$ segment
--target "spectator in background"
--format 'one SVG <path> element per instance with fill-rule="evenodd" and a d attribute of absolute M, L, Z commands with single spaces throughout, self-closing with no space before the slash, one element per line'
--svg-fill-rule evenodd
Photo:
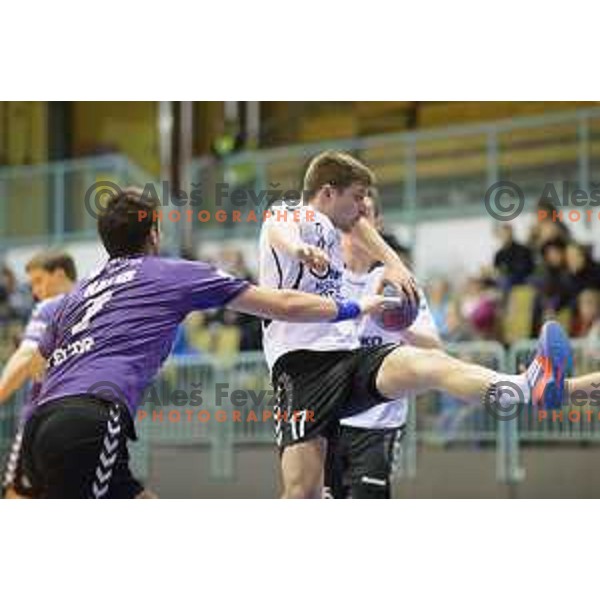
<path fill-rule="evenodd" d="M 473 340 L 473 336 L 472 332 L 462 315 L 460 301 L 455 299 L 448 302 L 445 314 L 444 331 L 442 338 L 449 343 L 454 343 Z"/>
<path fill-rule="evenodd" d="M 593 261 L 589 251 L 581 244 L 574 242 L 570 242 L 567 247 L 566 252 L 566 265 L 567 265 L 570 290 L 574 300 L 585 289 L 596 290 L 600 290 L 600 265 Z"/>
<path fill-rule="evenodd" d="M 540 252 L 547 242 L 559 240 L 567 244 L 571 237 L 568 227 L 553 213 L 559 213 L 561 209 L 558 209 L 550 200 L 540 199 L 535 216 L 535 222 L 531 229 L 528 244 L 531 249 L 536 252 Z"/>
<path fill-rule="evenodd" d="M 566 242 L 558 238 L 547 243 L 541 248 L 542 263 L 538 274 L 534 277 L 533 281 L 537 291 L 534 303 L 533 326 L 532 336 L 536 335 L 544 321 L 551 318 L 556 318 L 558 312 L 570 305 L 572 296 L 570 292 L 568 272 L 566 268 Z"/>
<path fill-rule="evenodd" d="M 461 299 L 461 313 L 463 318 L 467 321 L 474 336 L 478 339 L 493 339 L 497 338 L 497 325 L 500 300 L 498 289 L 494 280 L 490 277 L 482 276 L 469 278 L 463 295 Z"/>
<path fill-rule="evenodd" d="M 369 196 L 372 200 L 375 220 L 375 225 L 377 230 L 385 241 L 398 255 L 404 263 L 410 268 L 412 268 L 412 258 L 410 248 L 402 244 L 398 239 L 396 235 L 385 230 L 380 198 L 376 188 L 372 187 L 369 192 Z"/>
<path fill-rule="evenodd" d="M 256 317 L 249 315 L 220 310 L 214 319 L 223 325 L 231 326 L 236 325 L 240 328 L 239 345 L 239 351 L 262 350 L 261 320 Z M 251 282 L 256 283 L 254 276 L 247 264 L 242 251 L 236 248 L 225 248 L 221 252 L 217 261 L 218 266 L 227 272 L 237 277 Z"/>
<path fill-rule="evenodd" d="M 571 334 L 574 337 L 592 337 L 600 342 L 600 292 L 595 289 L 586 289 L 581 292 L 577 299 L 577 311 L 573 323 Z"/>
<path fill-rule="evenodd" d="M 11 269 L 7 266 L 3 264 L 0 268 L 0 317 L 5 315 L 8 319 L 10 308 L 10 298 L 16 287 L 16 279 Z"/>
<path fill-rule="evenodd" d="M 226 248 L 221 251 L 217 260 L 218 267 L 239 278 L 255 283 L 255 279 L 253 274 L 245 261 L 244 256 L 241 250 L 237 248 Z"/>
<path fill-rule="evenodd" d="M 429 300 L 429 306 L 436 326 L 442 338 L 444 338 L 448 331 L 447 321 L 450 299 L 450 289 L 448 281 L 443 278 L 438 278 L 429 283 L 427 296 Z"/>
<path fill-rule="evenodd" d="M 530 248 L 515 241 L 514 236 L 513 229 L 510 224 L 502 224 L 496 230 L 496 235 L 500 242 L 500 249 L 495 253 L 494 264 L 500 287 L 503 291 L 508 292 L 512 286 L 517 285 L 524 284 L 532 273 L 534 269 L 534 261 L 532 252 Z"/>

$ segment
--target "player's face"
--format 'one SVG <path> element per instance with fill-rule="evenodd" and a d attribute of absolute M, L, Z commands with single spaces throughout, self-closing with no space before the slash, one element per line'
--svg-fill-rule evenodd
<path fill-rule="evenodd" d="M 58 294 L 62 288 L 65 276 L 62 269 L 56 269 L 53 273 L 40 268 L 34 268 L 28 271 L 28 278 L 34 298 L 39 301 L 45 300 Z"/>
<path fill-rule="evenodd" d="M 358 183 L 354 183 L 342 190 L 332 189 L 332 199 L 333 203 L 332 218 L 334 225 L 343 231 L 349 231 L 361 216 L 366 213 L 365 199 L 367 192 L 367 188 L 362 184 Z"/>

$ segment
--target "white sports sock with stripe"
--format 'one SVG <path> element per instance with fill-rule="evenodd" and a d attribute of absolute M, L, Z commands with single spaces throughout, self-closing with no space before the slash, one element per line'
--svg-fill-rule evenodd
<path fill-rule="evenodd" d="M 498 374 L 492 385 L 495 393 L 495 401 L 504 407 L 519 403 L 530 403 L 531 399 L 531 391 L 526 374 L 518 375 Z"/>

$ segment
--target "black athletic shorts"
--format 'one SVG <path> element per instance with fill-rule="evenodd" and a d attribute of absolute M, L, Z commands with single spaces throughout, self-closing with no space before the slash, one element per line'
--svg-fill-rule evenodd
<path fill-rule="evenodd" d="M 391 400 L 381 395 L 376 388 L 376 376 L 383 359 L 398 346 L 394 343 L 377 347 L 362 347 L 355 350 L 339 351 L 324 351 L 298 350 L 283 355 L 276 362 L 272 371 L 272 382 L 275 394 L 275 433 L 278 446 L 282 449 L 290 445 L 308 440 L 319 436 L 328 437 L 337 426 L 338 419 L 362 412 L 377 404 Z"/>
<path fill-rule="evenodd" d="M 122 404 L 91 397 L 81 396 L 52 401 L 36 410 L 25 425 L 21 451 L 20 481 L 16 482 L 16 490 L 29 490 L 29 497 L 43 498 L 134 498 L 143 490 L 143 486 L 133 477 L 129 467 L 128 439 L 136 439 L 133 422 L 127 408 Z"/>
<path fill-rule="evenodd" d="M 328 439 L 324 484 L 326 497 L 337 499 L 351 498 L 360 499 L 391 499 L 390 479 L 393 463 L 394 445 L 401 435 L 403 429 L 367 429 L 341 425 Z"/>

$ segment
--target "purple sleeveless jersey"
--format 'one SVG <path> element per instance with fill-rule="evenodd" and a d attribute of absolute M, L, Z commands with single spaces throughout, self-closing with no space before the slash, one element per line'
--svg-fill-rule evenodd
<path fill-rule="evenodd" d="M 62 299 L 52 326 L 48 328 L 39 344 L 40 352 L 48 361 L 48 372 L 32 409 L 52 401 L 71 396 L 87 395 L 121 399 L 134 416 L 143 393 L 169 354 L 176 335 L 178 325 L 190 311 L 224 306 L 248 287 L 249 283 L 230 276 L 205 263 L 145 256 L 109 260 L 103 267 L 78 284 L 74 290 Z"/>

